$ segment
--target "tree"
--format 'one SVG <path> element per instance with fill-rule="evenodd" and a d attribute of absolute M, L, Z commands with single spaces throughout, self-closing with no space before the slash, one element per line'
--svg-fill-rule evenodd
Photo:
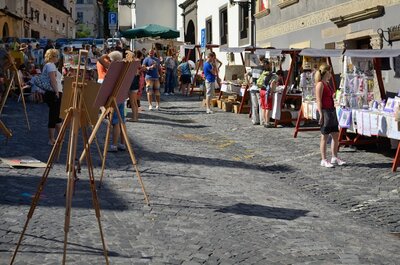
<path fill-rule="evenodd" d="M 76 37 L 79 38 L 86 38 L 92 36 L 91 31 L 89 27 L 83 24 L 79 24 L 76 32 Z"/>

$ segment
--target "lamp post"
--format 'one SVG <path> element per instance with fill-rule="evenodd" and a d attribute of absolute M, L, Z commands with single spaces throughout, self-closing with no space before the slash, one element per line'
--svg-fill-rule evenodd
<path fill-rule="evenodd" d="M 250 15 L 251 21 L 250 25 L 251 31 L 251 36 L 250 45 L 253 47 L 255 47 L 256 41 L 256 33 L 255 14 L 256 4 L 256 0 L 229 0 L 230 3 L 233 7 L 236 3 L 237 4 L 241 6 L 247 6 L 250 10 Z"/>

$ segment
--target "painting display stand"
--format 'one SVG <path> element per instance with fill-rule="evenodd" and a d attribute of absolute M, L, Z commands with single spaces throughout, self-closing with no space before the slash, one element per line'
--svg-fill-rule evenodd
<path fill-rule="evenodd" d="M 109 69 L 95 101 L 94 105 L 101 109 L 101 113 L 88 141 L 89 145 L 93 142 L 100 127 L 104 119 L 108 119 L 108 123 L 102 160 L 102 166 L 99 187 L 101 187 L 105 168 L 112 123 L 111 123 L 114 112 L 117 114 L 119 122 L 121 126 L 122 136 L 128 151 L 144 196 L 145 204 L 150 205 L 149 201 L 138 167 L 135 155 L 130 143 L 125 123 L 123 122 L 122 117 L 119 111 L 118 105 L 124 102 L 128 94 L 129 88 L 134 78 L 134 74 L 139 66 L 139 62 L 113 62 Z M 79 162 L 80 164 L 86 156 L 86 150 L 84 150 L 80 157 Z"/>
<path fill-rule="evenodd" d="M 69 133 L 67 159 L 66 170 L 68 179 L 67 179 L 66 202 L 64 229 L 64 243 L 62 264 L 66 264 L 66 255 L 68 236 L 70 224 L 72 200 L 75 183 L 76 173 L 76 163 L 78 139 L 79 130 L 81 130 L 84 148 L 87 154 L 86 156 L 89 179 L 92 196 L 92 201 L 98 223 L 103 249 L 103 254 L 105 258 L 106 264 L 109 264 L 108 256 L 100 218 L 100 208 L 95 186 L 92 161 L 88 141 L 88 135 L 86 129 L 88 121 L 82 110 L 83 99 L 82 92 L 85 87 L 85 73 L 88 57 L 88 51 L 80 50 L 79 57 L 81 63 L 81 56 L 85 61 L 84 69 L 81 80 L 77 75 L 76 80 L 73 84 L 73 103 L 67 114 L 65 119 L 62 124 L 59 134 L 48 159 L 45 170 L 35 195 L 33 198 L 27 218 L 15 250 L 9 264 L 13 264 L 30 220 L 38 203 L 51 169 L 56 159 L 56 155 L 59 151 L 64 140 L 65 135 L 68 129 Z M 78 69 L 81 69 L 79 64 Z"/>

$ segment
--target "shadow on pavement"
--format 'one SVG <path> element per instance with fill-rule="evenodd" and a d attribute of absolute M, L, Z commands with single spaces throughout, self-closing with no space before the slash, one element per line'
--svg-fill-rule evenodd
<path fill-rule="evenodd" d="M 0 205 L 25 205 L 30 206 L 33 198 L 36 194 L 37 188 L 41 180 L 41 176 L 19 176 L 7 175 L 9 176 L 0 177 L 0 189 L 1 193 L 0 198 Z M 67 175 L 63 178 L 53 178 L 50 174 L 45 184 L 38 203 L 38 207 L 56 207 L 65 208 L 65 198 L 64 194 L 67 186 Z M 80 180 L 76 182 L 75 191 L 72 201 L 72 208 L 86 208 L 93 209 L 92 200 L 92 195 L 90 189 L 89 180 L 83 175 Z M 128 209 L 128 206 L 123 199 L 115 195 L 114 191 L 103 185 L 102 188 L 102 193 L 106 194 L 106 201 L 102 202 L 102 197 L 98 192 L 97 195 L 99 200 L 101 210 L 107 210 L 122 211 Z"/>
<path fill-rule="evenodd" d="M 253 216 L 268 218 L 275 219 L 290 220 L 294 220 L 300 217 L 306 216 L 309 211 L 307 210 L 292 209 L 288 208 L 273 207 L 261 205 L 239 203 L 234 205 L 218 209 L 216 212 L 236 214 L 240 215 Z"/>

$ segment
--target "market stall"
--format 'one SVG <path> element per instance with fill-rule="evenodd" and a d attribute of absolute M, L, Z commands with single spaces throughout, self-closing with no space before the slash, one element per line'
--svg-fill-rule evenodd
<path fill-rule="evenodd" d="M 339 138 L 339 145 L 359 145 L 373 142 L 378 137 L 385 137 L 396 140 L 400 140 L 400 132 L 398 119 L 396 115 L 399 111 L 400 101 L 400 97 L 387 98 L 383 82 L 381 66 L 382 64 L 382 58 L 390 58 L 400 56 L 400 50 L 390 49 L 392 50 L 346 50 L 344 54 L 344 61 L 341 85 L 343 91 L 340 96 L 340 103 L 341 107 L 338 111 L 340 131 Z M 391 170 L 395 172 L 400 161 L 400 144 L 398 144 L 397 151 Z M 374 93 L 374 83 L 375 78 L 378 84 L 379 94 Z M 349 137 L 348 133 L 352 133 L 356 135 L 355 137 Z"/>
<path fill-rule="evenodd" d="M 296 109 L 291 109 L 287 106 L 292 104 L 289 103 L 294 103 L 297 105 L 301 105 L 301 101 L 302 95 L 299 93 L 294 93 L 289 87 L 294 70 L 297 59 L 302 49 L 272 49 L 266 51 L 266 57 L 278 51 L 283 55 L 290 55 L 291 61 L 289 69 L 283 86 L 280 87 L 278 86 L 276 91 L 273 96 L 273 103 L 272 118 L 275 120 L 274 125 L 275 128 L 279 124 L 289 123 L 298 119 L 292 118 L 292 113 L 295 114 L 299 111 Z"/>
<path fill-rule="evenodd" d="M 189 50 L 187 55 L 185 57 L 189 59 L 192 52 L 193 51 L 198 53 L 198 60 L 196 63 L 195 71 L 195 75 L 193 77 L 190 91 L 189 95 L 193 95 L 194 89 L 196 85 L 196 78 L 199 74 L 200 70 L 200 68 L 202 68 L 204 60 L 206 56 L 205 51 L 203 51 L 201 45 L 188 44 L 187 45 L 183 45 L 184 50 L 188 49 Z M 218 45 L 212 44 L 208 44 L 205 46 L 205 50 L 209 49 L 208 50 L 212 51 L 213 48 L 217 48 L 220 46 Z M 199 92 L 203 93 L 203 89 Z M 219 78 L 217 78 L 217 79 L 219 83 Z"/>
<path fill-rule="evenodd" d="M 336 90 L 337 86 L 335 81 L 333 68 L 331 58 L 334 57 L 339 57 L 343 55 L 343 50 L 315 49 L 308 48 L 302 50 L 299 55 L 303 57 L 302 72 L 300 76 L 300 82 L 299 86 L 302 92 L 302 105 L 300 109 L 298 114 L 294 132 L 294 138 L 298 137 L 297 136 L 298 132 L 305 131 L 318 131 L 321 129 L 318 127 L 310 127 L 300 128 L 300 124 L 304 121 L 309 120 L 316 120 L 316 113 L 317 107 L 315 99 L 315 92 L 314 76 L 315 72 L 319 67 L 321 63 L 326 63 L 331 66 L 332 77 L 331 81 L 335 90 Z"/>
<path fill-rule="evenodd" d="M 229 63 L 225 67 L 225 73 L 224 78 L 222 82 L 218 99 L 220 100 L 224 93 L 228 94 L 233 94 L 240 97 L 240 104 L 235 106 L 239 108 L 233 112 L 242 113 L 245 105 L 249 97 L 248 94 L 248 90 L 250 82 L 250 78 L 246 73 L 246 66 L 244 54 L 248 49 L 244 47 L 230 47 L 228 48 L 221 48 L 219 52 L 226 52 L 230 56 L 232 56 Z M 242 64 L 238 64 L 238 65 L 234 63 L 234 54 L 240 54 Z M 235 102 L 236 100 L 239 98 L 235 98 Z"/>

